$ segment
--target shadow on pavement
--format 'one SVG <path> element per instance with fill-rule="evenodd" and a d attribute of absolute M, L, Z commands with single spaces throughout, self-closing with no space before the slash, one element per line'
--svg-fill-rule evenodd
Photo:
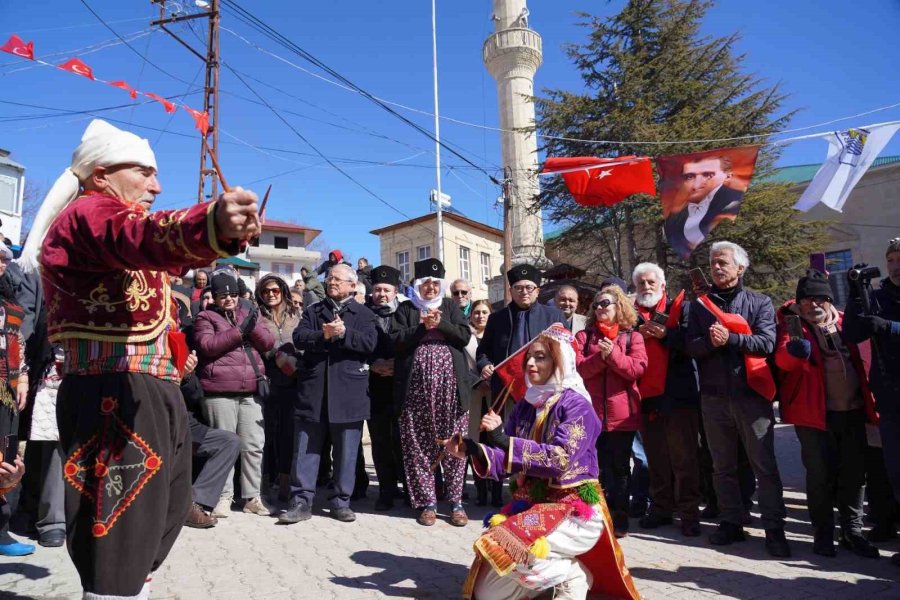
<path fill-rule="evenodd" d="M 46 567 L 25 563 L 5 563 L 0 563 L 0 576 L 11 574 L 21 575 L 30 580 L 36 580 L 45 578 L 50 575 L 50 571 Z M 4 597 L 0 594 L 0 598 Z"/>
<path fill-rule="evenodd" d="M 667 570 L 639 567 L 631 569 L 632 575 L 638 580 L 642 579 L 668 583 L 676 586 L 682 583 L 690 583 L 705 591 L 741 598 L 788 597 L 804 597 L 812 588 L 823 597 L 847 598 L 851 594 L 856 597 L 864 597 L 868 595 L 882 599 L 900 597 L 900 588 L 894 580 L 883 578 L 869 579 L 851 582 L 804 576 L 795 578 L 783 577 L 775 578 L 752 572 L 740 572 L 704 567 L 681 566 L 674 570 Z"/>
<path fill-rule="evenodd" d="M 366 550 L 353 553 L 350 558 L 358 564 L 381 570 L 369 575 L 354 577 L 330 577 L 332 583 L 355 589 L 376 590 L 388 597 L 441 598 L 447 597 L 447 589 L 452 588 L 457 594 L 467 573 L 467 567 L 461 565 L 439 560 L 396 555 L 384 552 Z M 407 580 L 412 581 L 412 587 L 396 585 Z"/>

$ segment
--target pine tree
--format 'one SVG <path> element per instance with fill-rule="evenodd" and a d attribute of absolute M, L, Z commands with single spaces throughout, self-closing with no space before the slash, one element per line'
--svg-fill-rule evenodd
<path fill-rule="evenodd" d="M 606 18 L 581 13 L 581 24 L 588 29 L 588 41 L 565 48 L 583 78 L 583 92 L 551 89 L 536 99 L 538 131 L 545 135 L 570 139 L 545 139 L 546 156 L 604 156 L 677 154 L 761 142 L 785 127 L 794 113 L 783 109 L 786 98 L 777 85 L 766 85 L 762 78 L 743 71 L 744 56 L 736 53 L 737 33 L 717 38 L 700 34 L 701 21 L 713 3 L 709 0 L 631 0 L 618 15 Z M 799 219 L 791 207 L 796 198 L 785 184 L 760 183 L 778 157 L 777 148 L 762 147 L 752 185 L 746 194 L 736 223 L 722 222 L 686 262 L 674 254 L 665 242 L 659 197 L 635 196 L 612 208 L 583 207 L 575 204 L 560 177 L 548 179 L 534 206 L 565 229 L 559 242 L 577 250 L 583 266 L 594 272 L 628 278 L 633 265 L 648 259 L 665 268 L 671 287 L 685 281 L 688 269 L 706 265 L 710 243 L 725 238 L 746 248 L 752 263 L 746 283 L 779 299 L 790 295 L 797 278 L 808 265 L 808 254 L 823 246 L 824 226 Z M 654 143 L 588 143 L 574 140 L 637 140 Z M 712 143 L 670 143 L 671 140 L 719 139 Z"/>

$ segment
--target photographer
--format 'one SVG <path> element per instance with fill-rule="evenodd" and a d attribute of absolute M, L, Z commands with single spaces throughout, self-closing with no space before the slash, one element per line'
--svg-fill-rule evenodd
<path fill-rule="evenodd" d="M 881 281 L 879 289 L 870 291 L 868 283 L 880 274 L 876 268 L 858 265 L 848 273 L 851 292 L 845 315 L 845 331 L 849 342 L 857 343 L 870 338 L 873 343 L 873 359 L 870 371 L 870 380 L 880 418 L 879 426 L 883 445 L 885 464 L 895 497 L 900 501 L 900 372 L 896 369 L 900 362 L 900 237 L 890 240 L 886 253 L 888 277 Z M 900 554 L 895 554 L 891 561 L 900 567 Z"/>

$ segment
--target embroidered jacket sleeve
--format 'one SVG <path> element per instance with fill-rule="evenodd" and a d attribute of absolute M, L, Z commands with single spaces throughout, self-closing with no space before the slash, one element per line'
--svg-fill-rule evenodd
<path fill-rule="evenodd" d="M 217 237 L 215 223 L 215 202 L 198 204 L 186 209 L 149 212 L 104 195 L 89 195 L 77 199 L 61 214 L 44 243 L 40 261 L 48 267 L 66 267 L 71 270 L 98 271 L 148 269 L 162 271 L 207 265 L 216 258 L 236 254 L 239 250 L 239 242 L 224 243 Z"/>
<path fill-rule="evenodd" d="M 549 429 L 542 442 L 519 437 L 510 437 L 508 448 L 492 448 L 483 444 L 478 444 L 478 451 L 473 462 L 478 476 L 497 480 L 506 474 L 523 473 L 527 476 L 549 479 L 563 480 L 567 472 L 575 465 L 596 463 L 596 458 L 591 459 L 589 455 L 595 451 L 595 443 L 599 429 L 599 423 L 591 405 L 587 400 L 562 404 L 552 408 L 546 424 Z"/>

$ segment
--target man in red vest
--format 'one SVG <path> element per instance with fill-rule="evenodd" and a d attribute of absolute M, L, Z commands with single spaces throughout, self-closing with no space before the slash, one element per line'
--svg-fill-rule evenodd
<path fill-rule="evenodd" d="M 765 358 L 774 351 L 776 335 L 775 313 L 771 298 L 743 287 L 742 276 L 750 265 L 746 250 L 734 243 L 722 241 L 712 244 L 710 252 L 710 273 L 713 284 L 708 292 L 700 295 L 689 307 L 686 353 L 696 359 L 700 377 L 701 412 L 714 467 L 714 485 L 721 511 L 721 520 L 718 530 L 708 538 L 713 545 L 727 545 L 745 539 L 742 523 L 743 506 L 738 475 L 738 448 L 734 442 L 738 439 L 745 451 L 757 480 L 759 504 L 769 555 L 787 558 L 791 553 L 784 534 L 785 509 L 782 484 L 774 451 L 774 413 L 772 404 L 775 394 L 775 384 Z"/>
<path fill-rule="evenodd" d="M 688 309 L 683 302 L 684 292 L 673 298 L 667 297 L 665 275 L 658 265 L 649 262 L 636 265 L 632 277 L 636 292 L 635 304 L 638 312 L 638 330 L 644 336 L 648 357 L 648 368 L 639 385 L 644 423 L 642 435 L 649 468 L 651 509 L 640 521 L 641 528 L 652 529 L 673 523 L 673 512 L 680 516 L 682 534 L 688 537 L 700 536 L 699 505 L 701 499 L 699 470 L 697 460 L 700 411 L 700 397 L 695 363 L 684 351 Z"/>

